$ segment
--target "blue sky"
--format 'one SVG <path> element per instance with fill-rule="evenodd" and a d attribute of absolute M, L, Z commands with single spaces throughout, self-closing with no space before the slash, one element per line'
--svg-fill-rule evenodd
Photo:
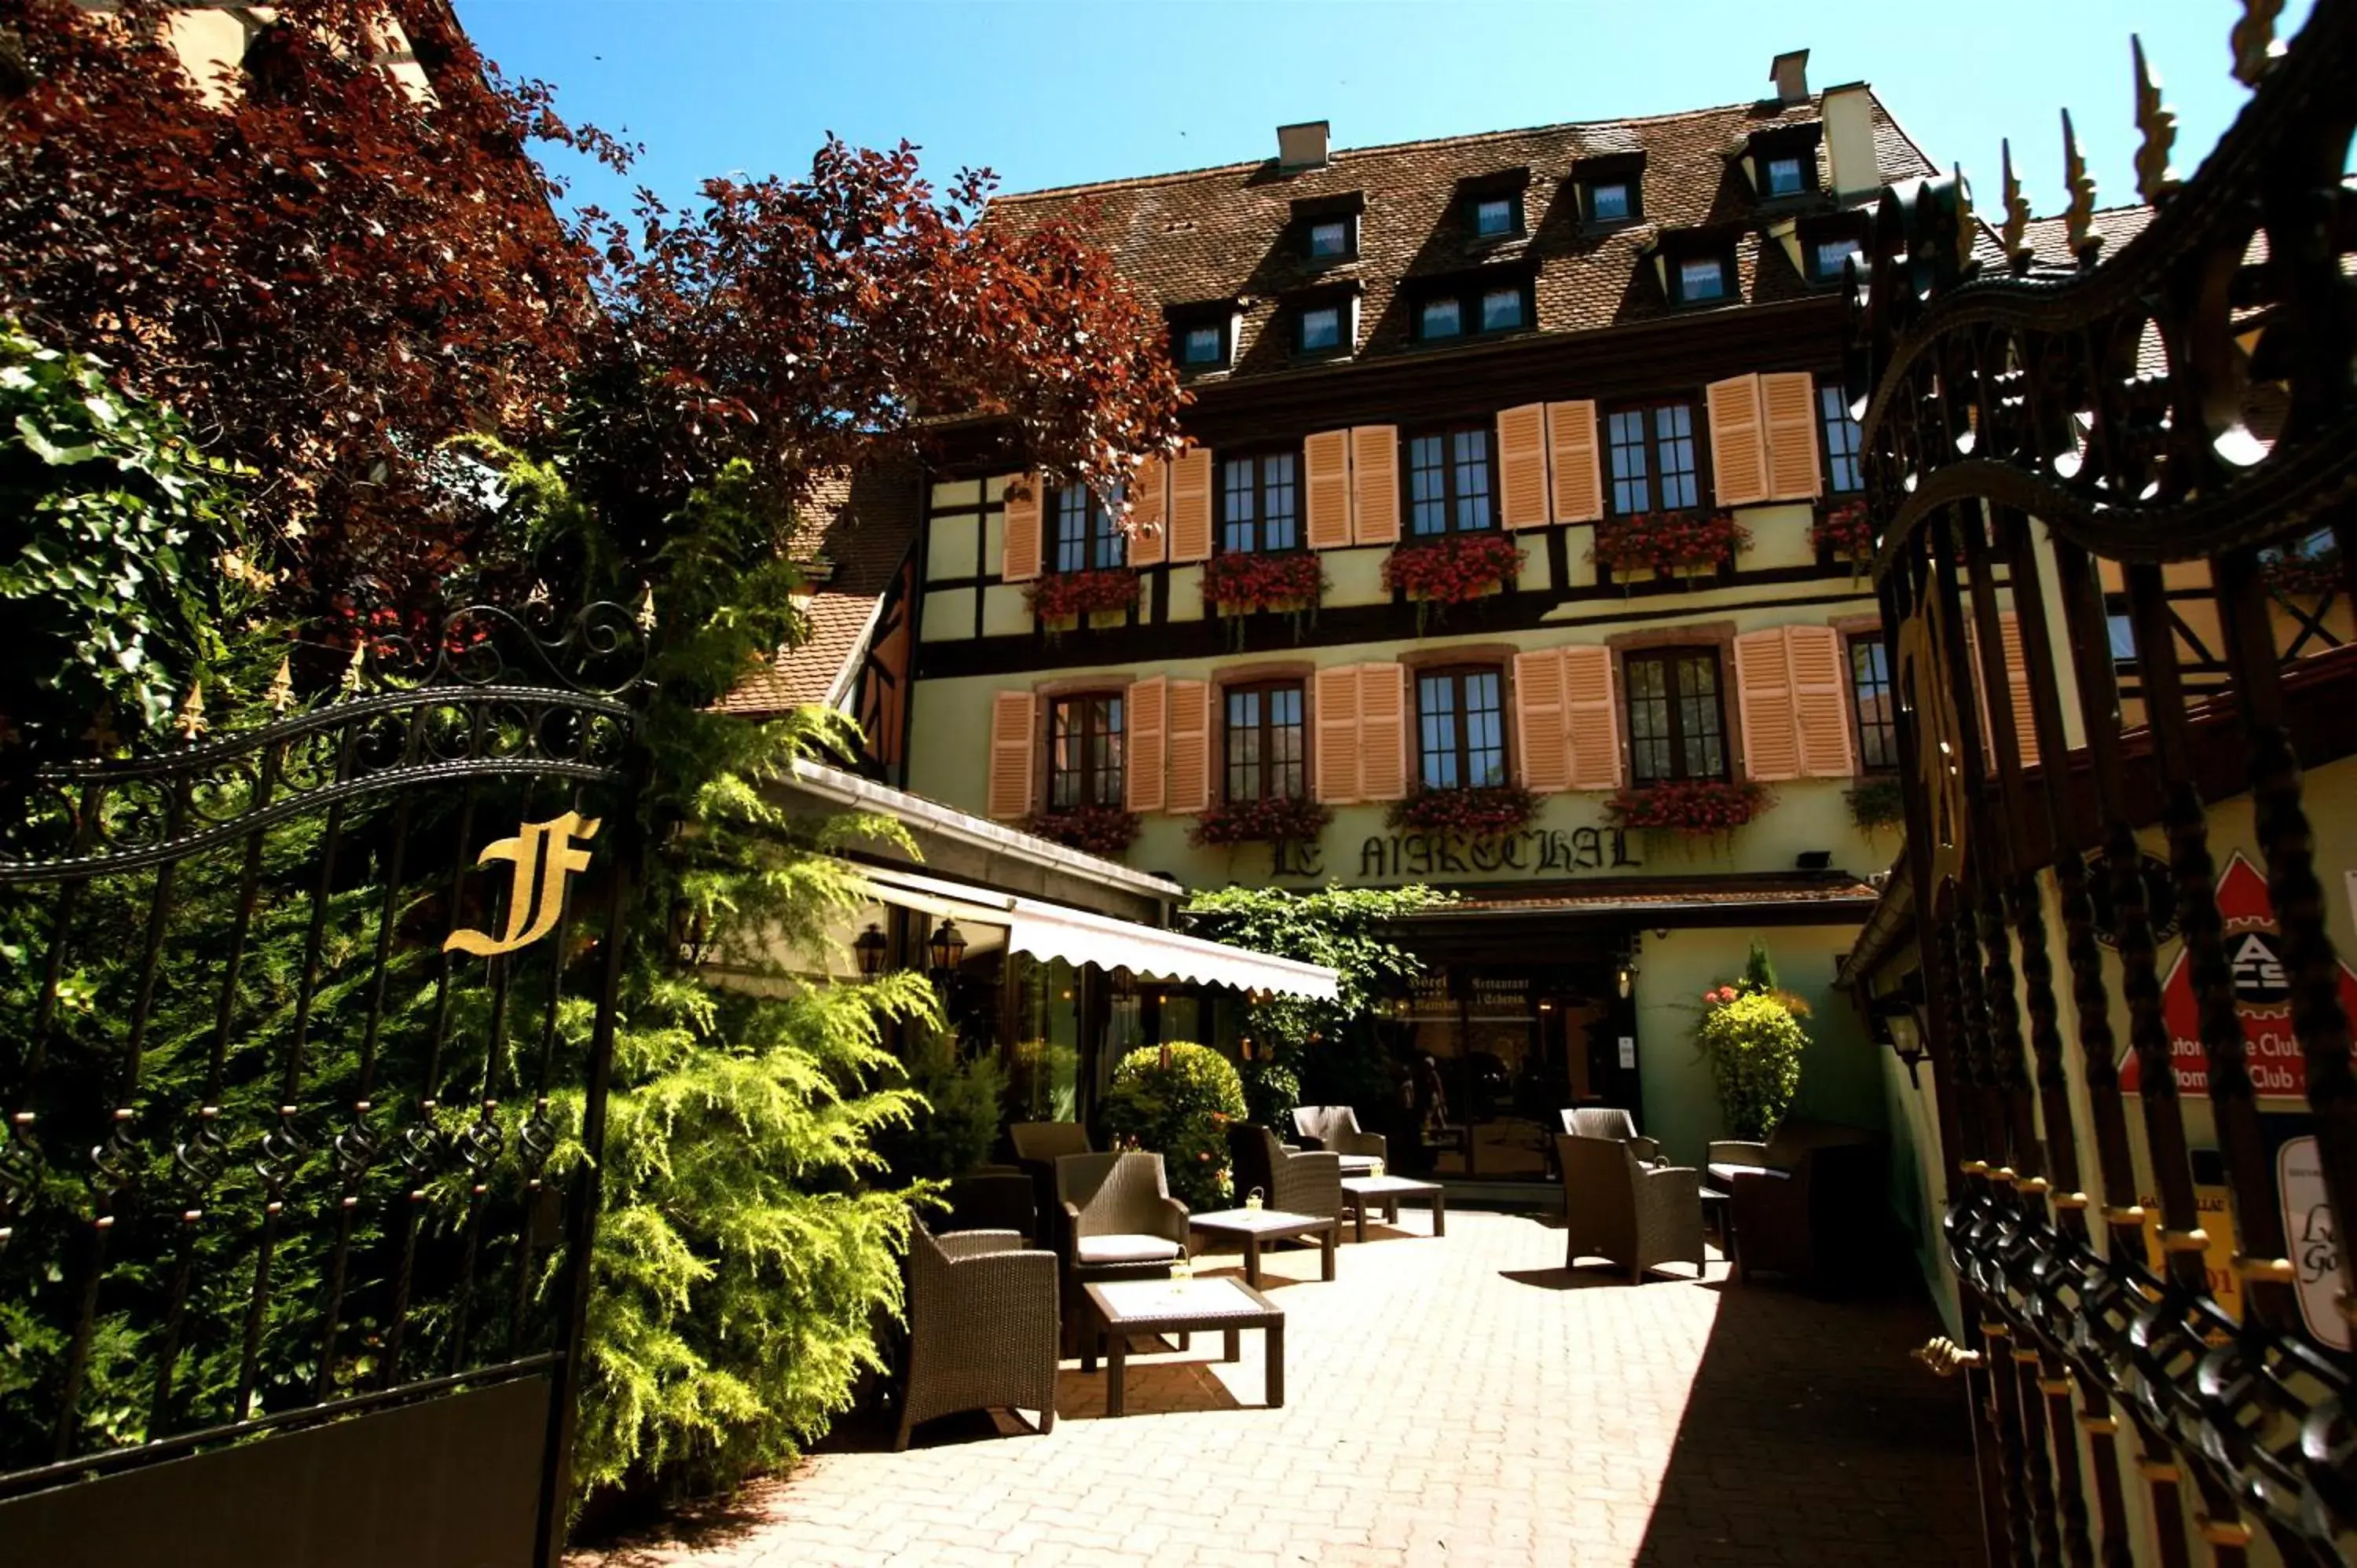
<path fill-rule="evenodd" d="M 2036 212 L 2064 205 L 2058 110 L 2070 106 L 2104 206 L 2134 200 L 2131 32 L 2139 32 L 2181 128 L 2175 162 L 2189 174 L 2248 95 L 2230 76 L 2229 30 L 2242 12 L 2236 0 L 1982 0 L 1967 5 L 1889 0 L 1564 0 L 1528 5 L 1501 0 L 1262 0 L 1256 4 L 1139 0 L 456 0 L 463 20 L 486 53 L 511 73 L 554 81 L 567 112 L 646 145 L 632 178 L 676 200 L 709 174 L 799 173 L 828 130 L 868 145 L 916 141 L 937 181 L 963 165 L 990 166 L 1010 191 L 1228 163 L 1271 155 L 1276 124 L 1327 118 L 1338 146 L 1671 111 L 1764 96 L 1772 55 L 1808 47 L 1813 88 L 1867 79 L 1935 160 L 1964 162 L 1985 211 L 1996 209 L 1999 136 L 2009 135 Z M 629 188 L 593 171 L 578 177 L 576 197 L 620 206 Z M 2291 0 L 2280 27 L 2290 37 L 2313 0 Z"/>

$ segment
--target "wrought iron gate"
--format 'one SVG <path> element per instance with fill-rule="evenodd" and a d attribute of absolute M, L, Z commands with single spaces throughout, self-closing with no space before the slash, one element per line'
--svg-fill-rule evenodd
<path fill-rule="evenodd" d="M 133 760 L 48 768 L 16 788 L 0 832 L 0 1556 L 29 1563 L 545 1563 L 560 1549 L 598 1180 L 580 1152 L 600 1143 L 631 889 L 642 629 L 626 608 L 597 604 L 561 626 L 533 626 L 495 608 L 459 612 L 414 659 L 382 643 L 331 703 L 296 714 L 282 670 L 271 723 L 209 737 L 192 704 L 178 748 Z"/>
<path fill-rule="evenodd" d="M 2328 929 L 2312 812 L 2357 803 L 2304 792 L 2302 766 L 2357 752 L 2357 652 L 2326 629 L 2357 591 L 2357 307 L 2352 307 L 2357 199 L 2345 177 L 2357 107 L 2357 5 L 2322 0 L 2288 53 L 2271 48 L 2273 5 L 2250 4 L 2232 42 L 2253 99 L 2196 177 L 2179 186 L 2167 169 L 2170 120 L 2137 55 L 2147 228 L 2106 255 L 2075 152 L 2067 266 L 2037 262 L 2008 166 L 2000 245 L 1975 220 L 1960 177 L 1888 191 L 1877 214 L 1851 365 L 1880 542 L 1874 569 L 1896 663 L 1915 929 L 1946 1162 L 1946 1232 L 1971 1330 L 1970 1376 L 1996 1552 L 2009 1563 L 2242 1562 L 2260 1531 L 2289 1563 L 2346 1563 L 2357 1533 L 2357 1433 L 2349 1410 L 2352 1257 L 2326 1230 L 2287 1234 L 2284 1187 L 2295 1173 L 2261 1104 L 2288 1065 L 2255 1059 L 2227 949 L 2230 924 L 2263 936 L 2306 1079 L 2306 1124 L 2332 1213 L 2357 1217 L 2357 1088 L 2341 969 Z M 2197 1041 L 2176 1047 L 2159 955 L 2169 931 L 2138 832 L 2160 833 Z M 2190 1116 L 2209 1116 L 2237 1249 L 2212 1275 Z M 2273 915 L 2222 908 L 2218 872 L 2244 796 Z M 2322 1266 L 2336 1309 L 2302 1314 L 2301 1274 Z M 2207 1107 L 2179 1099 L 2179 1070 L 2206 1077 Z M 2158 1266 L 2147 1265 L 2147 1208 L 2158 1207 Z"/>

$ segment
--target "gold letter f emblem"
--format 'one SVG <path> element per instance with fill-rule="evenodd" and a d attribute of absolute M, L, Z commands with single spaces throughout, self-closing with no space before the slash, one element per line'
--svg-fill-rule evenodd
<path fill-rule="evenodd" d="M 447 939 L 443 949 L 487 956 L 516 950 L 536 941 L 553 929 L 563 908 L 565 880 L 572 873 L 586 869 L 591 858 L 587 850 L 572 847 L 575 840 L 586 841 L 596 836 L 601 819 L 586 819 L 570 811 L 548 822 L 524 824 L 518 836 L 491 843 L 478 858 L 479 865 L 504 859 L 514 865 L 503 934 L 496 939 L 472 928 L 456 930 Z"/>

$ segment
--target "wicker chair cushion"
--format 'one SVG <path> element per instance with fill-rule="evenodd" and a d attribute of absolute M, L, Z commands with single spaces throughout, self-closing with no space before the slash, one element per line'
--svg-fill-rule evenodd
<path fill-rule="evenodd" d="M 1372 1155 L 1339 1155 L 1342 1176 L 1349 1177 L 1360 1177 L 1371 1176 L 1380 1161 Z"/>
<path fill-rule="evenodd" d="M 1080 1238 L 1077 1243 L 1077 1260 L 1082 1265 L 1161 1262 L 1178 1259 L 1181 1251 L 1179 1245 L 1163 1237 L 1148 1235 L 1118 1233 Z"/>

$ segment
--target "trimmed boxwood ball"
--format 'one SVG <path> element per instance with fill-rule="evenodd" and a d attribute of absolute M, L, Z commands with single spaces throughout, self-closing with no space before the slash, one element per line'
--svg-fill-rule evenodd
<path fill-rule="evenodd" d="M 1116 1145 L 1162 1153 L 1170 1191 L 1195 1212 L 1227 1207 L 1232 1192 L 1226 1145 L 1227 1126 L 1247 1114 L 1243 1086 L 1236 1068 L 1216 1050 L 1187 1042 L 1132 1050 L 1117 1064 L 1103 1109 L 1104 1122 Z"/>
<path fill-rule="evenodd" d="M 1805 1035 L 1787 1003 L 1772 993 L 1743 993 L 1710 1004 L 1698 1030 L 1698 1040 L 1709 1066 L 1731 1136 L 1740 1140 L 1765 1140 L 1783 1117 L 1796 1093 Z"/>

